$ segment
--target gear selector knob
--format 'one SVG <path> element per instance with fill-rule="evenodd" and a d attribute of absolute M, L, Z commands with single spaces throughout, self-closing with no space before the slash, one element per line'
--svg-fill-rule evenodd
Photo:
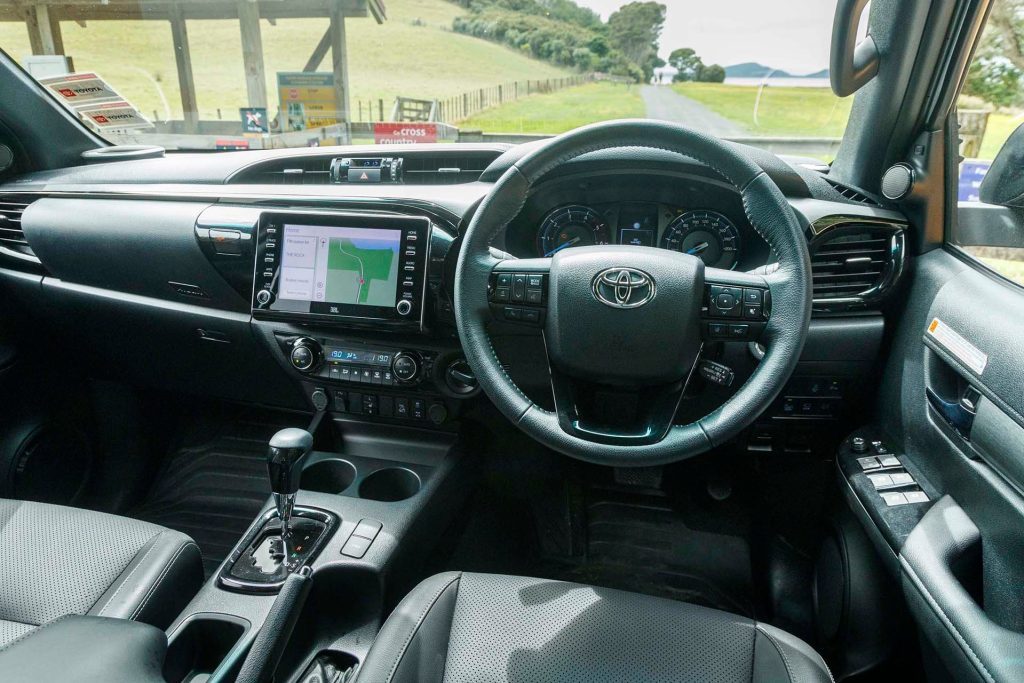
<path fill-rule="evenodd" d="M 313 436 L 305 430 L 294 428 L 287 428 L 276 433 L 270 440 L 267 456 L 268 473 L 272 490 L 282 526 L 282 537 L 288 537 L 290 530 L 290 520 L 301 477 L 301 464 L 305 455 L 311 451 L 313 446 Z"/>

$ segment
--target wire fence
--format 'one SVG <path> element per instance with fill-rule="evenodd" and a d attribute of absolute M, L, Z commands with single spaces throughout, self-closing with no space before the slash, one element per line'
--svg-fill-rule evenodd
<path fill-rule="evenodd" d="M 518 100 L 529 95 L 550 93 L 594 81 L 593 75 L 577 75 L 558 78 L 519 80 L 467 91 L 460 94 L 437 100 L 435 121 L 452 123 L 465 120 L 487 109 Z M 393 103 L 380 98 L 375 100 L 358 99 L 352 107 L 353 121 L 363 122 L 386 121 L 392 119 Z"/>

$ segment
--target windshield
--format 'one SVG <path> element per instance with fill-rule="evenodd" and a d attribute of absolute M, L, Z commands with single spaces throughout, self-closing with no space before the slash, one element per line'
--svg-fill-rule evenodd
<path fill-rule="evenodd" d="M 642 117 L 674 121 L 726 138 L 749 142 L 781 153 L 831 160 L 845 129 L 852 99 L 835 98 L 828 86 L 828 57 L 835 0 L 717 0 L 713 2 L 622 2 L 618 0 L 218 0 L 182 3 L 112 0 L 55 5 L 29 0 L 0 0 L 0 46 L 88 125 L 113 143 L 152 143 L 174 150 L 256 149 L 357 143 L 523 141 L 603 120 Z"/>

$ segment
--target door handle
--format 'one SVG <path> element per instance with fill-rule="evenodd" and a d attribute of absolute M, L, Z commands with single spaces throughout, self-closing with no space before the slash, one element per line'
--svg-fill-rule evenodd
<path fill-rule="evenodd" d="M 957 402 L 951 402 L 942 398 L 930 388 L 926 388 L 926 395 L 930 405 L 947 423 L 960 436 L 966 441 L 970 441 L 970 435 L 975 417 L 977 399 L 967 393 Z M 968 405 L 972 406 L 975 410 L 968 409 Z M 972 391 L 973 387 L 967 390 Z"/>

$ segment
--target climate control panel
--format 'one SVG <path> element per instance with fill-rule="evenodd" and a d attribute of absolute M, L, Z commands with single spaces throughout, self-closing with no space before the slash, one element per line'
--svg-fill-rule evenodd
<path fill-rule="evenodd" d="M 304 336 L 290 336 L 278 335 L 277 340 L 293 368 L 311 378 L 340 382 L 351 385 L 389 386 L 413 386 L 421 383 L 431 370 L 435 354 L 418 350 L 401 350 L 366 347 Z"/>

